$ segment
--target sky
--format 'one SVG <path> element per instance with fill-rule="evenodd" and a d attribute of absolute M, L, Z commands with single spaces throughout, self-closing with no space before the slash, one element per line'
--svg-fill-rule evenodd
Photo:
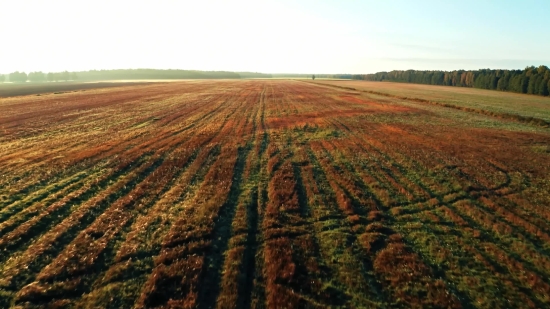
<path fill-rule="evenodd" d="M 144 0 L 69 0 L 0 0 L 0 73 L 18 71 L 75 71 L 97 69 L 117 69 L 140 68 L 239 71 L 274 73 L 370 73 L 400 69 L 443 70 L 490 68 L 507 69 L 521 69 L 529 65 L 550 65 L 550 27 L 548 23 L 550 0 L 463 0 L 459 1 L 423 0 L 364 1 L 340 0 L 279 0 L 273 1 L 251 0 L 152 1 Z"/>

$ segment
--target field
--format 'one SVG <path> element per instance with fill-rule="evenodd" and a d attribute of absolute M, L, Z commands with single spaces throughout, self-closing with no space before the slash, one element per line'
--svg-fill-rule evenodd
<path fill-rule="evenodd" d="M 366 92 L 375 95 L 388 96 L 408 100 L 425 101 L 422 103 L 429 103 L 441 105 L 504 118 L 519 120 L 545 126 L 550 128 L 550 109 L 548 108 L 549 98 L 538 96 L 462 87 L 440 86 L 401 83 L 383 82 L 357 81 L 316 81 L 317 83 L 332 86 L 348 88 Z"/>
<path fill-rule="evenodd" d="M 494 92 L 454 94 L 435 87 L 433 92 L 396 86 L 387 88 L 393 96 L 359 90 L 370 83 L 334 81 L 332 86 L 303 81 L 273 80 L 207 80 L 127 86 L 39 96 L 34 95 L 0 99 L 0 307 L 43 308 L 544 308 L 550 303 L 550 129 L 535 123 L 481 113 L 479 109 L 506 109 L 506 113 L 548 119 L 550 99 Z M 431 103 L 440 95 L 458 105 L 476 106 L 472 111 Z"/>
<path fill-rule="evenodd" d="M 148 81 L 108 81 L 104 82 L 72 82 L 38 83 L 0 83 L 0 98 L 28 95 L 35 94 L 35 95 L 50 94 L 61 94 L 69 92 L 85 91 L 91 89 L 117 87 L 125 86 L 129 85 L 133 86 L 141 84 L 147 84 Z"/>

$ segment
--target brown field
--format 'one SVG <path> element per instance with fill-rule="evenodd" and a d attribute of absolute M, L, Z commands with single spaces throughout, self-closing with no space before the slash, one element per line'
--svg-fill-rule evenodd
<path fill-rule="evenodd" d="M 40 83 L 0 83 L 0 98 L 4 98 L 18 96 L 30 95 L 34 94 L 38 95 L 55 94 L 62 94 L 68 92 L 86 91 L 91 89 L 129 86 L 142 85 L 157 81 L 106 81 L 102 82 L 62 82 Z"/>
<path fill-rule="evenodd" d="M 358 91 L 359 82 L 327 82 L 354 89 L 331 87 L 301 81 L 267 80 L 214 81 L 210 80 L 127 86 L 43 96 L 28 96 L 0 99 L 0 307 L 35 308 L 525 308 L 543 308 L 550 304 L 550 128 L 432 103 L 434 93 L 417 89 L 412 96 L 426 101 L 399 98 L 406 90 L 394 96 Z M 548 104 L 514 108 L 516 114 L 550 113 Z M 533 97 L 497 93 L 503 100 L 528 102 Z"/>

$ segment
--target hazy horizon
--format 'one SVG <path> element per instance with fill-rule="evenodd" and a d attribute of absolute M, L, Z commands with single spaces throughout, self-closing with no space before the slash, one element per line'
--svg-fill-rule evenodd
<path fill-rule="evenodd" d="M 546 17 L 550 11 L 550 1 L 464 1 L 460 3 L 448 3 L 437 1 L 408 2 L 346 1 L 257 1 L 241 0 L 229 2 L 216 0 L 196 2 L 109 1 L 79 2 L 70 1 L 44 2 L 27 0 L 0 4 L 0 19 L 4 24 L 1 32 L 5 48 L 0 49 L 0 74 L 16 71 L 80 71 L 108 69 L 135 69 L 140 68 L 302 74 L 335 74 L 339 73 L 362 74 L 383 71 L 414 69 L 420 70 L 522 69 L 527 66 L 550 65 L 550 42 L 544 39 L 547 35 Z"/>

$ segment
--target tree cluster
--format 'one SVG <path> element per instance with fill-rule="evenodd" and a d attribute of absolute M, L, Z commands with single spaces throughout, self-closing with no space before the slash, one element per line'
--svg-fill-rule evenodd
<path fill-rule="evenodd" d="M 9 74 L 9 81 L 17 83 L 22 82 L 42 82 L 74 81 L 78 79 L 76 72 L 71 73 L 67 71 L 60 72 L 56 72 L 44 73 L 39 71 L 37 72 L 30 72 L 28 75 L 24 72 L 17 71 Z M 0 82 L 5 82 L 5 76 L 0 74 Z"/>
<path fill-rule="evenodd" d="M 45 74 L 42 72 L 32 72 L 28 74 L 28 80 L 31 82 L 45 82 L 46 80 L 46 74 Z"/>
<path fill-rule="evenodd" d="M 9 75 L 9 80 L 12 82 L 26 82 L 28 77 L 26 73 L 25 72 L 21 72 L 18 71 L 11 73 Z"/>
<path fill-rule="evenodd" d="M 489 69 L 473 70 L 468 71 L 464 70 L 448 71 L 418 71 L 414 70 L 383 72 L 372 74 L 363 75 L 361 79 L 372 81 L 385 81 L 452 86 L 468 87 L 497 90 L 539 95 L 548 96 L 550 92 L 550 69 L 546 66 L 542 65 L 538 67 L 531 66 L 527 67 L 523 70 L 493 70 Z"/>

